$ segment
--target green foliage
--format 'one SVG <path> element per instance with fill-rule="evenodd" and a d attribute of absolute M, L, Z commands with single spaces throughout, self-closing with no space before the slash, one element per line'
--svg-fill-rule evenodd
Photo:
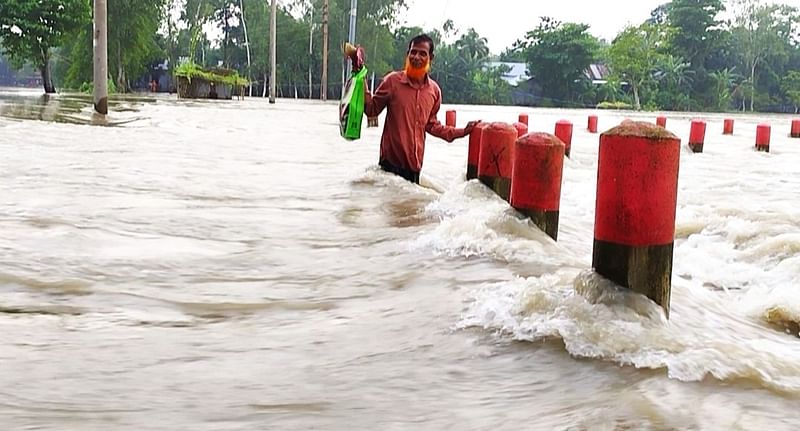
<path fill-rule="evenodd" d="M 240 86 L 246 86 L 250 84 L 247 79 L 240 77 L 237 71 L 228 69 L 212 68 L 214 69 L 204 69 L 194 63 L 187 62 L 176 68 L 174 74 L 178 77 L 184 77 L 190 80 L 194 78 L 201 78 L 210 82 L 220 83 L 230 85 L 235 87 Z"/>
<path fill-rule="evenodd" d="M 795 112 L 797 112 L 800 105 L 800 72 L 792 70 L 781 80 L 781 86 L 786 98 L 795 106 Z"/>
<path fill-rule="evenodd" d="M 730 69 L 726 68 L 712 72 L 710 75 L 714 81 L 714 94 L 715 98 L 712 106 L 715 110 L 722 111 L 726 111 L 730 109 L 733 96 L 733 91 L 737 84 L 737 82 L 741 80 L 741 76 L 734 71 L 735 67 Z"/>
<path fill-rule="evenodd" d="M 165 0 L 114 0 L 108 2 L 108 31 L 107 35 L 108 47 L 108 61 L 109 75 L 114 77 L 115 84 L 120 92 L 128 92 L 130 88 L 130 80 L 135 79 L 146 73 L 152 64 L 163 58 L 164 52 L 159 45 L 159 37 L 157 33 L 164 18 Z M 72 32 L 70 40 L 64 47 L 56 69 L 57 74 L 62 78 L 64 87 L 77 88 L 84 82 L 93 81 L 92 23 L 90 22 Z"/>
<path fill-rule="evenodd" d="M 14 67 L 19 69 L 26 63 L 30 63 L 41 71 L 46 92 L 54 92 L 49 71 L 49 65 L 52 49 L 61 45 L 71 33 L 89 20 L 89 0 L 1 0 L 0 5 L 0 45 Z"/>
<path fill-rule="evenodd" d="M 645 23 L 637 27 L 628 27 L 617 36 L 609 49 L 610 66 L 617 79 L 627 81 L 633 91 L 634 109 L 641 109 L 641 92 L 646 84 L 653 79 L 653 73 L 662 57 L 657 50 L 658 33 L 657 26 Z"/>
<path fill-rule="evenodd" d="M 93 82 L 84 82 L 78 87 L 78 92 L 89 94 L 93 94 L 94 87 Z M 117 93 L 116 85 L 112 79 L 108 79 L 107 84 L 108 94 L 113 94 Z"/>
<path fill-rule="evenodd" d="M 772 81 L 776 81 L 777 75 L 782 74 L 791 52 L 798 48 L 793 40 L 793 25 L 798 19 L 798 12 L 796 8 L 784 5 L 764 4 L 755 0 L 737 0 L 735 25 L 732 31 L 732 35 L 740 50 L 742 66 L 747 74 L 749 83 L 752 87 L 749 93 L 749 109 L 754 111 L 755 101 L 762 78 L 769 78 L 770 74 L 774 75 Z M 742 96 L 747 97 L 748 93 Z"/>
<path fill-rule="evenodd" d="M 20 69 L 28 61 L 38 68 L 42 68 L 49 59 L 49 53 L 50 49 L 61 45 L 69 33 L 89 19 L 89 4 L 87 0 L 3 0 L 0 4 L 0 43 L 11 64 Z"/>
<path fill-rule="evenodd" d="M 149 66 L 162 57 L 163 53 L 157 42 L 156 34 L 161 24 L 164 13 L 165 0 L 110 0 L 108 11 L 108 31 L 109 71 L 116 79 L 117 87 L 123 92 L 130 91 L 129 79 L 138 77 L 148 70 Z"/>
<path fill-rule="evenodd" d="M 579 82 L 586 79 L 584 72 L 591 63 L 595 60 L 599 46 L 598 40 L 588 33 L 588 25 L 572 23 L 562 23 L 544 16 L 537 28 L 528 32 L 524 41 L 519 44 L 525 55 L 529 70 L 541 85 L 543 90 L 544 96 L 564 102 L 571 101 L 576 98 L 576 91 L 580 86 Z"/>
<path fill-rule="evenodd" d="M 474 29 L 470 28 L 452 44 L 440 42 L 436 45 L 435 54 L 431 75 L 439 84 L 442 90 L 443 98 L 446 103 L 485 104 L 503 104 L 510 103 L 511 86 L 501 77 L 510 70 L 506 66 L 490 67 L 489 62 L 489 51 L 487 39 L 479 35 Z M 452 21 L 448 21 L 442 29 L 445 33 L 452 32 L 453 25 Z M 402 56 L 404 59 L 408 40 L 406 39 Z M 440 38 L 439 34 L 432 32 L 435 40 Z M 402 43 L 398 40 L 395 45 L 399 47 Z"/>
<path fill-rule="evenodd" d="M 675 31 L 671 41 L 671 50 L 674 55 L 683 57 L 690 63 L 695 70 L 704 66 L 704 60 L 717 45 L 720 38 L 722 22 L 717 18 L 725 8 L 722 0 L 673 0 L 667 7 L 667 22 Z"/>

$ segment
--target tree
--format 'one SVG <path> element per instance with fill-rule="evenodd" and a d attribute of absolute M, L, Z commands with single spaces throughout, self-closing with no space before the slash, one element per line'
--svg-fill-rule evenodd
<path fill-rule="evenodd" d="M 720 48 L 724 27 L 720 17 L 725 8 L 722 0 L 673 0 L 667 7 L 667 23 L 671 28 L 669 53 L 676 57 L 682 57 L 691 65 L 690 69 L 694 71 L 694 80 L 692 84 L 691 92 L 696 100 L 703 100 L 711 85 L 708 75 L 708 62 L 712 54 Z"/>
<path fill-rule="evenodd" d="M 734 89 L 741 76 L 735 73 L 735 67 L 733 68 L 726 68 L 715 71 L 710 74 L 715 83 L 716 109 L 722 111 L 730 110 Z"/>
<path fill-rule="evenodd" d="M 641 89 L 647 81 L 652 79 L 653 74 L 660 59 L 657 49 L 656 27 L 649 24 L 643 24 L 637 27 L 629 27 L 622 31 L 614 40 L 609 49 L 610 65 L 612 73 L 618 77 L 618 79 L 627 81 L 633 93 L 634 106 L 637 110 L 641 109 Z"/>
<path fill-rule="evenodd" d="M 0 44 L 15 68 L 20 68 L 26 63 L 32 63 L 41 73 L 45 93 L 55 93 L 50 67 L 52 49 L 62 45 L 67 37 L 89 20 L 89 0 L 2 0 L 0 4 Z"/>
<path fill-rule="evenodd" d="M 705 57 L 714 49 L 722 29 L 722 23 L 717 17 L 725 8 L 722 0 L 673 0 L 668 7 L 667 22 L 675 31 L 671 41 L 674 54 L 682 56 L 696 69 L 703 66 Z"/>
<path fill-rule="evenodd" d="M 476 76 L 483 72 L 488 72 L 487 65 L 489 51 L 486 39 L 480 36 L 474 29 L 471 28 L 452 44 L 441 43 L 437 49 L 435 64 L 432 75 L 442 86 L 444 96 L 448 102 L 475 103 L 479 99 L 484 99 L 488 98 L 475 93 L 475 87 L 476 83 L 491 85 L 492 75 L 486 75 Z M 453 22 L 449 22 L 451 27 Z"/>
<path fill-rule="evenodd" d="M 781 86 L 786 98 L 792 103 L 795 109 L 795 114 L 798 113 L 798 107 L 800 107 L 800 72 L 792 70 L 781 80 Z"/>
<path fill-rule="evenodd" d="M 128 92 L 130 88 L 130 77 L 136 78 L 146 71 L 152 63 L 160 57 L 163 53 L 158 45 L 156 36 L 163 19 L 165 0 L 114 0 L 109 3 L 108 16 L 109 70 L 116 78 L 117 91 Z"/>
<path fill-rule="evenodd" d="M 743 65 L 748 76 L 748 80 L 751 87 L 749 106 L 750 111 L 754 111 L 754 100 L 757 87 L 758 70 L 771 59 L 773 67 L 788 60 L 789 44 L 792 36 L 793 24 L 797 19 L 797 8 L 781 5 L 762 4 L 756 0 L 737 0 L 737 8 L 733 36 L 739 48 Z"/>
<path fill-rule="evenodd" d="M 463 35 L 455 42 L 455 46 L 462 55 L 474 61 L 485 61 L 489 54 L 488 42 L 486 38 L 479 35 L 474 28 L 469 28 L 467 32 Z"/>
<path fill-rule="evenodd" d="M 694 79 L 695 71 L 691 69 L 691 65 L 681 57 L 676 57 L 670 54 L 666 54 L 657 59 L 658 62 L 656 74 L 660 84 L 659 92 L 660 94 L 659 100 L 662 107 L 669 109 L 690 109 L 689 104 L 690 100 L 689 94 L 691 90 Z"/>
<path fill-rule="evenodd" d="M 507 48 L 500 54 L 499 59 L 500 61 L 509 62 L 525 62 L 525 55 L 524 51 L 523 42 L 517 39 L 512 45 L 512 46 Z"/>
<path fill-rule="evenodd" d="M 117 92 L 130 92 L 130 81 L 138 78 L 148 71 L 149 67 L 158 60 L 162 60 L 165 53 L 161 45 L 166 45 L 171 42 L 163 40 L 158 31 L 165 18 L 166 0 L 113 0 L 108 3 L 108 66 L 109 78 L 113 79 Z M 61 57 L 65 57 L 65 61 L 59 61 L 56 66 L 56 74 L 63 74 L 63 86 L 76 89 L 84 83 L 93 81 L 92 23 L 87 23 L 71 35 L 70 40 L 61 50 Z M 175 32 L 173 37 L 177 38 L 179 33 Z M 172 53 L 167 53 L 172 60 Z"/>
<path fill-rule="evenodd" d="M 543 16 L 540 23 L 536 29 L 528 32 L 522 44 L 529 70 L 542 87 L 545 96 L 555 100 L 561 104 L 571 102 L 575 97 L 575 89 L 580 88 L 579 81 L 587 79 L 584 72 L 595 59 L 599 45 L 598 40 L 588 33 L 589 26 L 585 24 L 563 23 Z"/>

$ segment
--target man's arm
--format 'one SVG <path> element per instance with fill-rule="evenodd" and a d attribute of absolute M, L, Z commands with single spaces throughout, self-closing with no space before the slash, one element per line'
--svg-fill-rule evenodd
<path fill-rule="evenodd" d="M 463 137 L 470 133 L 466 129 L 458 128 L 441 124 L 437 118 L 438 111 L 440 110 L 441 103 L 440 99 L 441 93 L 438 93 L 425 128 L 426 132 L 432 135 L 440 138 L 448 142 L 453 142 L 455 139 Z"/>
<path fill-rule="evenodd" d="M 387 75 L 376 90 L 374 94 L 371 94 L 365 84 L 365 105 L 364 112 L 367 117 L 377 117 L 387 105 L 391 96 L 392 79 L 390 79 L 390 75 Z"/>

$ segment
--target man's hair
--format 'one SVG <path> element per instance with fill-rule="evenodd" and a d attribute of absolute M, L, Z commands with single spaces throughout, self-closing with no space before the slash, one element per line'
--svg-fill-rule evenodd
<path fill-rule="evenodd" d="M 407 53 L 410 52 L 411 48 L 414 44 L 422 43 L 424 42 L 428 43 L 430 49 L 428 54 L 433 57 L 434 51 L 434 43 L 431 37 L 426 34 L 421 34 L 411 39 L 409 43 Z"/>

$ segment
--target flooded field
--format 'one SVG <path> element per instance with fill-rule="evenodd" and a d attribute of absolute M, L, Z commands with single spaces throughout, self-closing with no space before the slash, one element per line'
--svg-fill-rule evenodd
<path fill-rule="evenodd" d="M 800 338 L 800 139 L 788 138 L 790 116 L 737 115 L 734 136 L 721 135 L 723 114 L 668 113 L 667 127 L 682 139 L 671 313 L 667 322 L 656 306 L 638 296 L 613 293 L 591 273 L 598 136 L 585 132 L 587 114 L 599 114 L 601 132 L 628 118 L 654 122 L 656 113 L 456 106 L 460 126 L 472 119 L 515 121 L 520 112 L 529 113 L 531 130 L 551 132 L 557 119 L 575 123 L 571 158 L 565 161 L 558 244 L 531 225 L 478 182 L 464 182 L 467 139 L 449 144 L 429 136 L 421 188 L 376 169 L 380 129 L 365 129 L 362 139 L 351 143 L 338 137 L 337 104 L 301 100 L 179 101 L 170 95 L 136 96 L 113 100 L 107 127 L 93 126 L 90 97 L 0 89 L 0 420 L 4 429 L 157 430 L 457 429 L 462 430 L 797 430 L 800 426 Z M 685 148 L 692 117 L 709 121 L 704 153 L 695 155 Z M 756 124 L 772 124 L 771 153 L 753 151 Z"/>

